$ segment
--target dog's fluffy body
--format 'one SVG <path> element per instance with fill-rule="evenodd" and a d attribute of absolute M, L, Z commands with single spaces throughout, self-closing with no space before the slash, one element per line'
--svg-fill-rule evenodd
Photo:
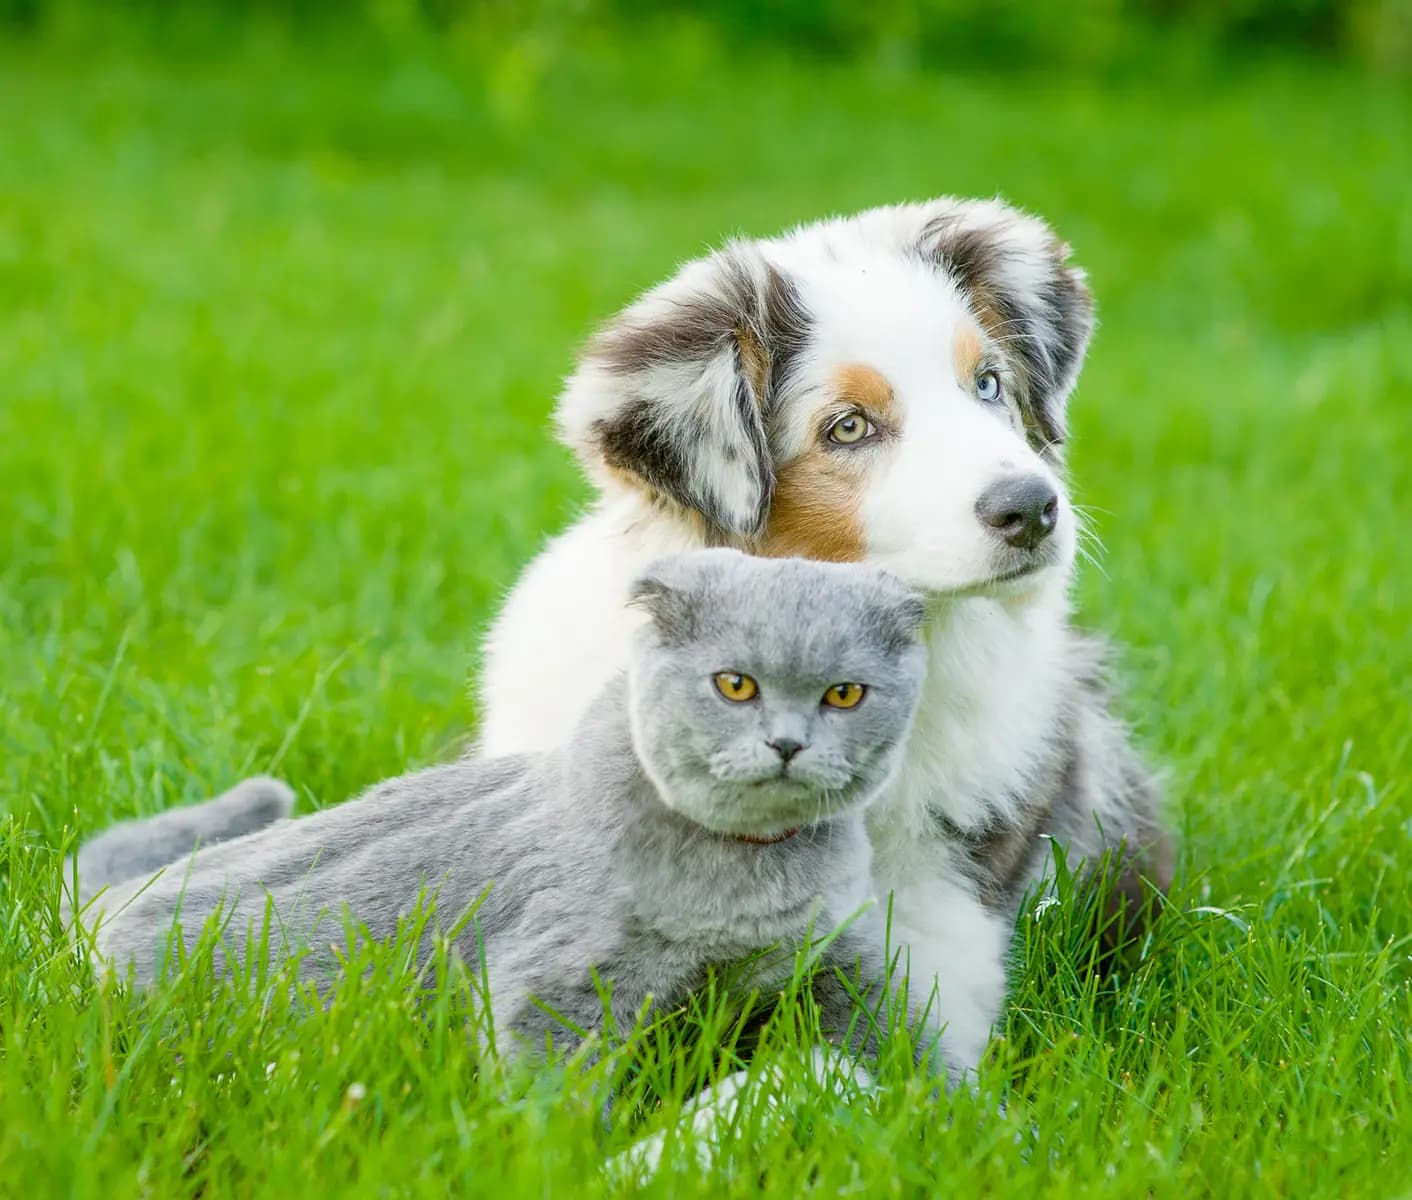
<path fill-rule="evenodd" d="M 633 304 L 592 342 L 560 400 L 559 429 L 602 491 L 591 511 L 549 545 L 517 583 L 486 644 L 481 750 L 496 754 L 546 748 L 565 740 L 593 695 L 622 666 L 638 615 L 626 606 L 629 583 L 649 561 L 706 544 L 730 544 L 755 553 L 873 562 L 929 595 L 929 680 L 901 773 L 869 817 L 878 889 L 892 892 L 894 940 L 908 947 L 912 988 L 937 986 L 944 1041 L 953 1060 L 976 1064 L 1003 1003 L 1008 940 L 1022 895 L 1046 876 L 1050 835 L 1066 845 L 1071 860 L 1093 863 L 1120 846 L 1161 885 L 1170 867 L 1154 787 L 1109 708 L 1096 646 L 1070 629 L 1068 596 L 1078 537 L 1062 468 L 1065 410 L 1092 328 L 1092 304 L 1082 276 L 1046 224 L 995 201 L 938 200 L 809 225 L 777 239 L 736 243 L 693 263 Z M 1053 488 L 1055 527 L 1037 546 L 1012 546 L 977 516 L 979 497 L 998 480 L 1019 476 Z M 861 416 L 868 433 L 854 445 L 837 442 L 837 420 Z"/>

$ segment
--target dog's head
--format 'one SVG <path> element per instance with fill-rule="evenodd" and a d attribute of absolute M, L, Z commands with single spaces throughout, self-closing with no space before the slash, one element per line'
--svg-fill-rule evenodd
<path fill-rule="evenodd" d="M 1080 271 L 1065 265 L 1067 249 L 1044 223 L 996 201 L 941 201 L 890 207 L 801 228 L 778 239 L 738 242 L 693 263 L 637 301 L 595 338 L 562 396 L 558 419 L 564 437 L 605 487 L 627 483 L 701 525 L 705 539 L 765 554 L 876 562 L 914 585 L 945 594 L 1024 592 L 1038 578 L 1070 570 L 1075 548 L 1075 522 L 1061 479 L 1065 410 L 1092 329 L 1092 302 Z"/>

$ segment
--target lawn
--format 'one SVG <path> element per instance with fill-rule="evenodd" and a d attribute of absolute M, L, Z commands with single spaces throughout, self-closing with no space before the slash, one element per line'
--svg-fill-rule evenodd
<path fill-rule="evenodd" d="M 148 1004 L 95 985 L 56 941 L 60 848 L 110 820 L 204 797 L 257 770 L 289 778 L 307 810 L 455 752 L 474 726 L 478 639 L 515 572 L 588 493 L 545 427 L 559 381 L 593 323 L 720 237 L 903 198 L 997 192 L 1052 219 L 1090 271 L 1103 321 L 1075 400 L 1074 469 L 1107 549 L 1080 582 L 1081 618 L 1121 641 L 1126 713 L 1166 778 L 1184 855 L 1170 919 L 1105 985 L 1092 983 L 1074 902 L 1022 916 L 1012 1003 L 976 1093 L 938 1102 L 901 1065 L 886 1063 L 881 1094 L 848 1105 L 806 1084 L 790 1029 L 779 1029 L 772 1058 L 806 1093 L 779 1128 L 751 1109 L 733 1154 L 706 1173 L 674 1157 L 645 1194 L 755 1194 L 1412 1195 L 1412 537 L 1412 103 L 1406 86 L 1281 57 L 1088 81 L 985 69 L 948 75 L 721 48 L 700 32 L 450 48 L 261 30 L 161 44 L 69 33 L 0 44 L 0 1195 L 589 1195 L 627 1187 L 597 1174 L 603 1156 L 668 1123 L 699 1063 L 682 1045 L 644 1047 L 633 1097 L 603 1129 L 594 1097 L 606 1066 L 507 1079 L 476 1070 L 450 986 L 417 1006 L 391 959 L 314 1013 L 181 979 Z"/>

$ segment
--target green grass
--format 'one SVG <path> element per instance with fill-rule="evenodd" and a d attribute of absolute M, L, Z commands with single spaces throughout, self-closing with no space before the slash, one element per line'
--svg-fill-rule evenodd
<path fill-rule="evenodd" d="M 977 71 L 944 77 L 724 51 L 686 33 L 632 45 L 522 41 L 492 49 L 371 46 L 351 37 L 293 41 L 268 33 L 158 49 L 64 36 L 0 47 L 0 1187 L 0 1195 L 579 1195 L 614 1189 L 595 1170 L 603 1155 L 668 1122 L 694 1072 L 685 1051 L 648 1047 L 639 1063 L 665 1107 L 623 1105 L 605 1134 L 594 1099 L 605 1068 L 507 1080 L 476 1070 L 451 987 L 416 1008 L 392 957 L 321 1012 L 242 1002 L 189 976 L 147 1005 L 94 985 L 55 941 L 59 847 L 110 820 L 204 797 L 255 770 L 285 775 L 310 808 L 454 751 L 473 725 L 477 638 L 518 568 L 587 495 L 544 427 L 558 382 L 591 324 L 719 237 L 902 198 L 997 191 L 1052 218 L 1090 269 L 1103 321 L 1074 406 L 1080 499 L 1095 508 L 1108 552 L 1079 588 L 1083 618 L 1124 643 L 1125 709 L 1166 774 L 1185 853 L 1172 918 L 1113 981 L 1092 984 L 1074 901 L 1022 920 L 1013 1001 L 977 1095 L 940 1102 L 896 1064 L 876 1100 L 847 1105 L 809 1088 L 788 1028 L 775 1055 L 807 1095 L 778 1129 L 751 1109 L 734 1158 L 711 1173 L 667 1170 L 656 1194 L 1297 1195 L 1412 1194 L 1412 939 L 1412 538 L 1412 106 L 1405 91 L 1297 60 L 1104 84 Z"/>

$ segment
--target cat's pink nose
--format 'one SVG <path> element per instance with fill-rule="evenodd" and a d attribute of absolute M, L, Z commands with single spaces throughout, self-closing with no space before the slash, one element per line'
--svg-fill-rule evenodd
<path fill-rule="evenodd" d="M 804 748 L 802 743 L 788 738 L 781 738 L 767 743 L 780 757 L 786 764 Z"/>

